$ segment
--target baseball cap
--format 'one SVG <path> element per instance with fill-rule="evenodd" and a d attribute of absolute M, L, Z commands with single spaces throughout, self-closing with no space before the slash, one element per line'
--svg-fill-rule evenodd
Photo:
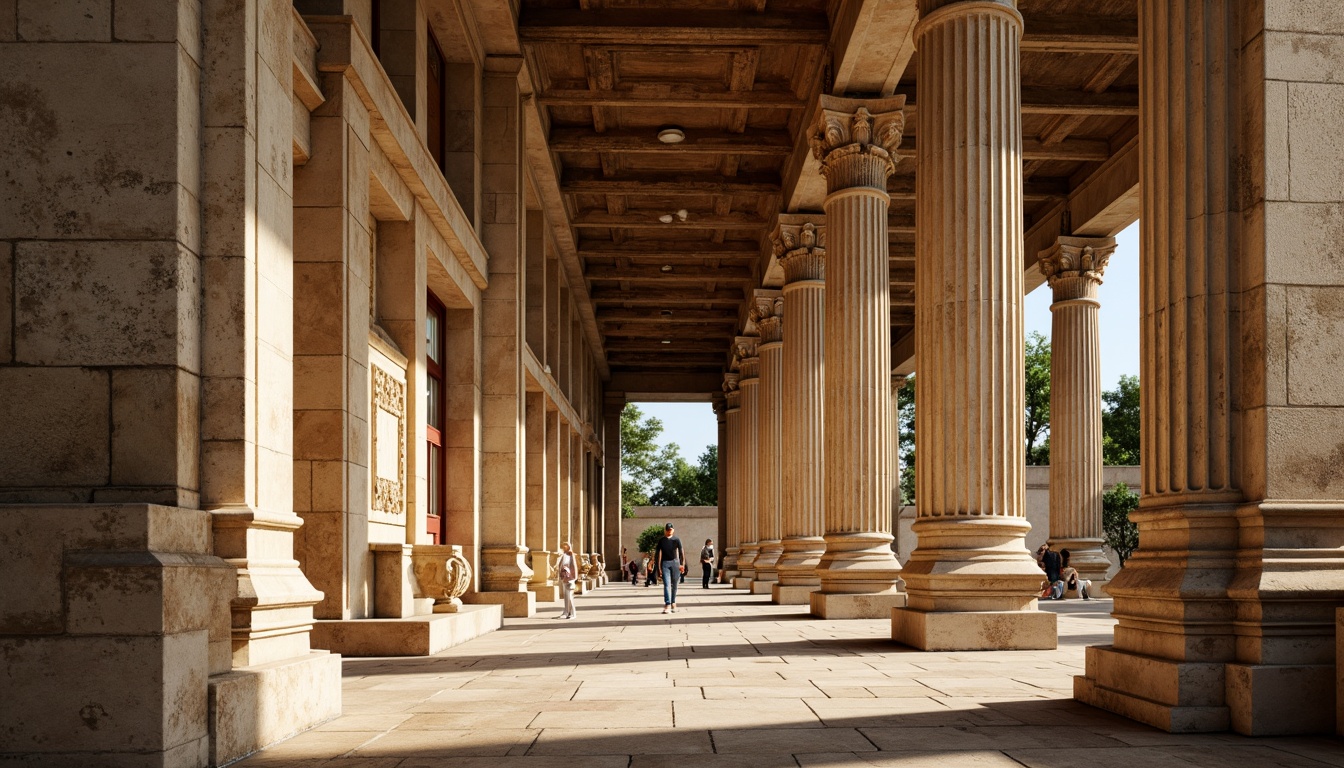
<path fill-rule="evenodd" d="M 664 530 L 669 530 L 674 529 L 674 525 L 670 522 L 669 522 L 664 525 Z"/>

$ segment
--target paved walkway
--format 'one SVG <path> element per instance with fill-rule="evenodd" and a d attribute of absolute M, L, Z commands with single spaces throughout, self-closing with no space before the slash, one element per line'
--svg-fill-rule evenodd
<path fill-rule="evenodd" d="M 1227 735 L 1171 735 L 1071 702 L 1072 676 L 1082 670 L 1084 646 L 1110 640 L 1109 601 L 1042 603 L 1060 614 L 1061 649 L 1053 652 L 921 653 L 890 643 L 888 621 L 818 621 L 799 608 L 770 606 L 765 598 L 717 587 L 707 592 L 688 580 L 676 615 L 661 616 L 661 589 L 612 584 L 578 598 L 579 620 L 554 621 L 559 607 L 544 606 L 535 620 L 507 620 L 505 629 L 429 658 L 345 660 L 344 716 L 251 758 L 243 766 L 322 766 L 326 768 L 801 768 L 1006 766 L 1116 768 L 1215 766 L 1232 768 L 1344 766 L 1344 741 L 1329 738 L 1251 739 Z"/>

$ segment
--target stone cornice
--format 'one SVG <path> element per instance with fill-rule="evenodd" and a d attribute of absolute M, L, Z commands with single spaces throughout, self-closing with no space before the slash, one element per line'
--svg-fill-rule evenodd
<path fill-rule="evenodd" d="M 786 284 L 807 280 L 825 280 L 825 232 L 824 217 L 817 216 L 820 221 L 785 221 L 783 216 L 772 234 L 772 246 L 774 254 L 784 272 Z"/>
<path fill-rule="evenodd" d="M 817 119 L 809 134 L 809 143 L 814 156 L 819 160 L 830 191 L 859 187 L 880 188 L 885 194 L 887 178 L 894 172 L 894 153 L 901 141 L 904 128 L 904 113 L 905 95 L 875 99 L 855 99 L 826 95 L 821 95 Z"/>

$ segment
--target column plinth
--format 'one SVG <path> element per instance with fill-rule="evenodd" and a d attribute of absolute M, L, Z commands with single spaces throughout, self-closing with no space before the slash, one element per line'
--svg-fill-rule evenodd
<path fill-rule="evenodd" d="M 772 587 L 778 580 L 778 562 L 782 553 L 781 486 L 781 411 L 783 332 L 782 324 L 783 300 L 779 291 L 757 290 L 750 316 L 760 336 L 758 348 L 759 364 L 757 438 L 757 527 L 759 552 L 754 564 L 756 574 L 751 586 L 752 594 L 770 594 Z"/>
<path fill-rule="evenodd" d="M 726 373 L 723 386 L 726 404 L 726 443 L 727 465 L 729 474 L 726 483 L 727 537 L 723 544 L 725 553 L 724 564 L 724 578 L 729 583 L 740 575 L 739 561 L 741 533 L 739 479 L 741 471 L 740 448 L 740 406 L 739 373 Z"/>
<path fill-rule="evenodd" d="M 1101 396 L 1098 288 L 1106 265 L 1117 244 L 1113 238 L 1060 237 L 1054 247 L 1040 255 L 1039 264 L 1053 291 L 1052 326 L 1050 517 L 1050 541 L 1056 550 L 1067 550 L 1080 578 L 1091 580 L 1093 597 L 1105 595 L 1106 577 L 1111 564 L 1102 546 L 1102 471 Z"/>
<path fill-rule="evenodd" d="M 1023 264 L 1019 46 L 1023 19 L 1010 3 L 973 0 L 946 4 L 925 14 L 916 30 L 921 82 L 918 121 L 916 302 L 918 444 L 916 546 L 904 570 L 910 606 L 892 611 L 892 636 L 897 641 L 926 650 L 1055 649 L 1055 614 L 1036 610 L 1041 573 L 1025 546 L 1024 417 L 1024 347 L 1021 299 Z"/>
<path fill-rule="evenodd" d="M 887 215 L 890 200 L 885 185 L 894 168 L 892 153 L 899 144 L 904 126 L 904 97 L 861 100 L 824 96 L 810 141 L 827 182 L 828 193 L 824 205 L 827 224 L 825 321 L 824 326 L 824 477 L 826 550 L 818 566 L 820 589 L 810 594 L 810 612 L 824 618 L 879 618 L 904 602 L 899 565 L 891 548 L 889 439 L 890 303 Z"/>
<path fill-rule="evenodd" d="M 739 576 L 734 579 L 734 588 L 749 589 L 756 576 L 755 563 L 760 551 L 758 536 L 758 463 L 759 383 L 759 336 L 743 336 L 736 339 L 736 354 L 738 359 L 740 402 L 739 426 L 741 466 L 739 492 L 740 526 L 741 541 L 738 557 Z"/>
<path fill-rule="evenodd" d="M 824 386 L 825 236 L 822 216 L 782 215 L 774 237 L 774 252 L 785 273 L 783 334 L 786 341 L 782 357 L 781 436 L 781 467 L 782 551 L 778 564 L 779 582 L 772 587 L 772 602 L 779 604 L 809 604 L 810 594 L 821 586 L 817 568 L 825 552 L 824 439 Z"/>

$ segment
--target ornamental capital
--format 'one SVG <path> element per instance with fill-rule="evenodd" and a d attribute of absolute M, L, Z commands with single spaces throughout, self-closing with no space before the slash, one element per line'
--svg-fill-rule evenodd
<path fill-rule="evenodd" d="M 760 336 L 737 336 L 734 341 L 734 356 L 740 374 L 739 385 L 744 382 L 758 377 L 759 367 L 759 357 L 758 347 L 760 340 Z"/>
<path fill-rule="evenodd" d="M 738 391 L 739 385 L 740 374 L 732 372 L 725 373 L 722 388 L 725 393 L 730 393 Z"/>
<path fill-rule="evenodd" d="M 855 99 L 826 95 L 821 95 L 816 123 L 809 132 L 809 143 L 814 156 L 819 160 L 830 191 L 854 187 L 873 187 L 885 191 L 887 179 L 895 170 L 894 152 L 901 142 L 905 121 L 904 114 L 905 96 L 898 96 L 875 99 Z"/>
<path fill-rule="evenodd" d="M 754 298 L 754 303 L 749 312 L 749 318 L 755 324 L 760 336 L 760 343 L 770 343 L 782 341 L 783 298 L 779 291 L 762 291 L 756 291 Z"/>
<path fill-rule="evenodd" d="M 1051 248 L 1041 252 L 1038 258 L 1040 271 L 1050 284 L 1057 292 L 1066 287 L 1063 282 L 1076 283 L 1080 277 L 1085 289 L 1101 283 L 1103 273 L 1117 245 L 1115 238 L 1094 238 L 1061 236 Z"/>
<path fill-rule="evenodd" d="M 894 395 L 906 386 L 908 379 L 908 375 L 899 373 L 893 371 L 891 374 L 891 384 L 892 394 Z"/>
<path fill-rule="evenodd" d="M 824 216 L 781 215 L 772 236 L 773 253 L 784 271 L 786 284 L 806 280 L 825 280 L 825 233 Z"/>

